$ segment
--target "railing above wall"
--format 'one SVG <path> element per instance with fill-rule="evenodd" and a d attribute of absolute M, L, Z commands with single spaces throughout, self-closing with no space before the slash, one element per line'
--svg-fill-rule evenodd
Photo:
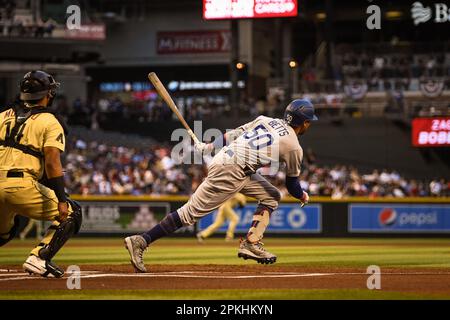
<path fill-rule="evenodd" d="M 329 197 L 317 196 L 311 196 L 310 201 L 311 204 L 316 203 L 349 203 L 347 202 L 362 203 L 370 202 L 375 203 L 446 203 L 450 204 L 450 197 L 406 197 L 402 198 L 384 197 L 380 198 L 362 197 L 347 197 L 339 199 L 333 199 Z M 107 201 L 150 202 L 166 201 L 173 202 L 186 202 L 189 200 L 189 196 L 183 195 L 110 195 L 71 195 L 71 199 L 78 201 Z M 287 203 L 298 202 L 298 200 L 292 197 L 285 197 L 280 201 L 283 203 Z M 254 198 L 246 198 L 250 202 L 254 202 Z"/>

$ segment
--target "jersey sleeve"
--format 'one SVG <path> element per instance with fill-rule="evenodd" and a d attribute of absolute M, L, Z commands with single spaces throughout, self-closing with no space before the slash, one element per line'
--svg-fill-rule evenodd
<path fill-rule="evenodd" d="M 44 134 L 44 140 L 43 147 L 54 147 L 58 148 L 61 152 L 64 152 L 65 148 L 65 140 L 64 131 L 62 127 L 58 121 L 57 122 L 56 118 L 51 118 L 53 119 L 49 121 Z"/>
<path fill-rule="evenodd" d="M 300 175 L 301 169 L 300 171 L 303 156 L 303 152 L 301 148 L 300 149 L 296 149 L 288 152 L 282 157 L 283 162 L 285 162 L 286 166 L 286 176 L 289 177 L 297 177 Z"/>
<path fill-rule="evenodd" d="M 235 140 L 246 131 L 250 129 L 252 127 L 258 122 L 261 121 L 262 117 L 261 115 L 260 117 L 259 117 L 252 121 L 242 125 L 233 130 L 228 131 L 226 134 L 226 140 L 227 144 Z"/>

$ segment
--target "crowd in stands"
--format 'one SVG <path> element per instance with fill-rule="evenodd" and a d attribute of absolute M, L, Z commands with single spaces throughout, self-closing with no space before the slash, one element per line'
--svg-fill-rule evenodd
<path fill-rule="evenodd" d="M 363 49 L 350 46 L 342 45 L 337 51 L 333 58 L 333 62 L 332 75 L 333 81 L 323 81 L 325 77 L 324 71 L 320 68 L 309 67 L 302 71 L 302 89 L 308 92 L 343 92 L 343 86 L 347 83 L 362 80 L 368 87 L 368 91 L 411 90 L 418 90 L 418 81 L 431 78 L 436 79 L 443 79 L 448 87 L 450 84 L 450 55 L 444 50 L 429 50 L 425 53 L 418 53 L 413 51 L 379 52 L 372 48 Z M 389 48 L 392 51 L 394 47 Z"/>
<path fill-rule="evenodd" d="M 56 25 L 52 20 L 45 22 L 41 22 L 34 24 L 29 24 L 25 22 L 21 21 L 15 21 L 10 24 L 0 24 L 0 35 L 12 37 L 19 37 L 36 38 L 51 37 L 54 29 L 55 29 Z"/>
<path fill-rule="evenodd" d="M 118 96 L 110 98 L 104 98 L 100 99 L 95 103 L 86 103 L 77 97 L 70 106 L 64 97 L 59 97 L 55 103 L 56 109 L 60 111 L 72 125 L 82 125 L 88 127 L 97 126 L 102 123 L 108 122 L 109 119 L 117 119 L 132 120 L 138 122 L 162 122 L 167 121 L 173 118 L 173 113 L 161 99 L 135 100 L 129 102 L 125 102 Z M 268 116 L 279 116 L 283 114 L 285 106 L 279 101 L 272 101 L 256 100 L 250 99 L 245 101 L 241 104 L 237 114 L 233 114 L 230 105 L 224 102 L 212 102 L 202 99 L 203 100 L 193 101 L 188 104 L 177 103 L 186 121 L 215 119 L 222 117 L 236 116 L 243 117 L 254 117 L 264 114 Z"/>
<path fill-rule="evenodd" d="M 336 75 L 337 78 L 344 76 L 352 78 L 382 79 L 389 78 L 398 78 L 403 79 L 427 77 L 442 77 L 447 75 L 449 65 L 444 54 L 410 55 L 403 54 L 383 55 L 371 55 L 364 53 L 357 55 L 353 53 L 347 53 L 342 56 L 336 56 L 341 58 L 338 65 L 342 66 Z"/>
<path fill-rule="evenodd" d="M 13 0 L 0 0 L 0 9 L 1 7 L 0 14 L 0 21 L 6 21 L 11 20 L 13 19 L 16 6 L 16 2 Z"/>
<path fill-rule="evenodd" d="M 362 108 L 367 112 L 370 106 L 358 101 L 369 91 L 386 91 L 386 97 L 384 112 L 408 113 L 416 115 L 423 110 L 427 111 L 429 106 L 406 101 L 404 90 L 420 91 L 420 77 L 440 77 L 446 81 L 444 88 L 450 88 L 450 55 L 424 56 L 418 59 L 406 56 L 383 56 L 354 55 L 350 53 L 343 55 L 335 73 L 335 80 L 329 81 L 323 81 L 316 77 L 314 69 L 308 69 L 304 71 L 303 81 L 296 96 L 311 100 L 317 108 L 320 116 L 343 116 L 347 114 L 351 116 L 360 116 Z M 103 97 L 87 102 L 77 99 L 68 107 L 64 107 L 75 124 L 84 124 L 89 127 L 92 122 L 104 123 L 111 119 L 123 118 L 139 122 L 164 122 L 173 118 L 173 114 L 161 99 L 155 98 L 138 99 L 118 94 Z M 213 100 L 205 94 L 200 97 L 187 99 L 174 95 L 174 99 L 187 121 L 215 119 L 219 117 L 253 117 L 263 114 L 269 116 L 278 116 L 282 114 L 285 106 L 281 95 L 268 96 L 263 99 L 242 98 L 238 110 L 234 111 L 226 100 Z M 436 107 L 442 109 L 441 113 L 446 113 L 448 109 L 447 103 L 443 102 Z M 374 114 L 378 114 L 376 110 L 380 106 L 374 105 Z M 350 90 L 348 80 L 352 81 Z"/>
<path fill-rule="evenodd" d="M 350 166 L 338 165 L 331 167 L 324 167 L 312 165 L 305 170 L 302 176 L 304 187 L 313 195 L 318 195 L 329 196 L 335 199 L 351 196 L 388 197 L 412 197 L 435 196 L 446 196 L 450 195 L 450 182 L 443 179 L 434 179 L 430 181 L 423 181 L 403 178 L 397 171 L 381 170 L 373 170 L 372 172 L 362 173 L 357 169 Z"/>
<path fill-rule="evenodd" d="M 196 177 L 203 177 L 202 167 L 183 168 L 183 166 L 175 166 L 170 156 L 170 148 L 162 146 L 150 146 L 146 149 L 132 148 L 120 146 L 108 146 L 95 142 L 86 142 L 82 140 L 72 140 L 64 158 L 66 171 L 65 177 L 67 189 L 70 193 L 83 194 L 129 194 L 133 195 L 150 194 L 189 194 Z"/>
<path fill-rule="evenodd" d="M 148 195 L 162 195 L 166 194 L 189 195 L 196 189 L 206 175 L 207 170 L 205 165 L 194 165 L 176 164 L 171 157 L 171 147 L 162 145 L 152 145 L 145 148 L 133 148 L 122 146 L 110 146 L 96 142 L 87 142 L 76 138 L 69 141 L 67 150 L 64 157 L 66 171 L 65 175 L 67 190 L 72 194 L 94 194 L 109 195 L 113 194 Z M 343 165 L 338 165 L 330 167 L 317 165 L 314 153 L 310 150 L 306 150 L 304 160 L 304 166 L 301 176 L 302 186 L 312 195 L 329 196 L 333 198 L 342 198 L 348 196 L 390 197 L 423 196 L 450 196 L 450 182 L 443 179 L 435 179 L 428 181 L 406 179 L 395 171 L 381 170 L 375 170 L 363 174 L 355 168 Z M 285 196 L 289 195 L 284 186 L 285 175 L 284 170 L 280 170 L 276 175 L 267 177 L 281 192 Z M 264 167 L 260 173 L 265 174 Z"/>
<path fill-rule="evenodd" d="M 16 11 L 16 1 L 8 0 L 0 0 L 0 36 L 17 37 L 38 38 L 51 37 L 54 29 L 56 28 L 57 24 L 53 19 L 49 19 L 45 22 L 41 20 L 35 22 L 30 10 L 22 10 L 24 14 L 18 14 Z"/>

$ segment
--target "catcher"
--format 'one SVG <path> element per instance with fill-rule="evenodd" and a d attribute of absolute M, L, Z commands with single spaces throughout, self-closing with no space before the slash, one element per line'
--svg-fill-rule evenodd
<path fill-rule="evenodd" d="M 230 241 L 234 239 L 234 232 L 237 225 L 239 221 L 239 217 L 233 209 L 234 207 L 238 205 L 242 208 L 246 205 L 246 198 L 242 193 L 238 193 L 230 199 L 226 201 L 223 205 L 219 207 L 217 215 L 215 221 L 206 229 L 196 234 L 198 242 L 203 243 L 204 239 L 212 235 L 225 221 L 225 220 L 229 220 L 229 225 L 227 230 L 226 235 L 225 241 Z"/>
<path fill-rule="evenodd" d="M 26 74 L 20 83 L 20 102 L 0 114 L 0 246 L 4 245 L 14 238 L 18 228 L 18 215 L 22 215 L 32 219 L 52 221 L 52 224 L 39 244 L 33 249 L 23 265 L 26 272 L 47 277 L 62 277 L 65 272 L 51 261 L 68 239 L 78 232 L 81 226 L 82 216 L 81 207 L 65 195 L 63 172 L 59 154 L 65 150 L 65 127 L 62 121 L 48 109 L 51 105 L 59 85 L 52 76 L 42 71 L 31 71 Z"/>

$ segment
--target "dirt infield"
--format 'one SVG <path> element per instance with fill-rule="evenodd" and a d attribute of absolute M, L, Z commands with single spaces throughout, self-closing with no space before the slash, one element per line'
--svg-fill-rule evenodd
<path fill-rule="evenodd" d="M 369 276 L 363 268 L 336 268 L 285 266 L 266 266 L 204 265 L 154 265 L 148 266 L 149 273 L 143 274 L 133 273 L 132 268 L 127 265 L 106 266 L 102 265 L 81 265 L 81 280 L 83 289 L 213 289 L 362 289 L 367 289 L 366 283 Z M 450 273 L 448 269 L 386 268 L 381 270 L 381 285 L 383 290 L 424 294 L 431 294 L 450 295 Z M 47 290 L 66 289 L 67 275 L 61 279 L 46 279 L 26 274 L 17 266 L 2 266 L 0 270 L 0 290 Z"/>

